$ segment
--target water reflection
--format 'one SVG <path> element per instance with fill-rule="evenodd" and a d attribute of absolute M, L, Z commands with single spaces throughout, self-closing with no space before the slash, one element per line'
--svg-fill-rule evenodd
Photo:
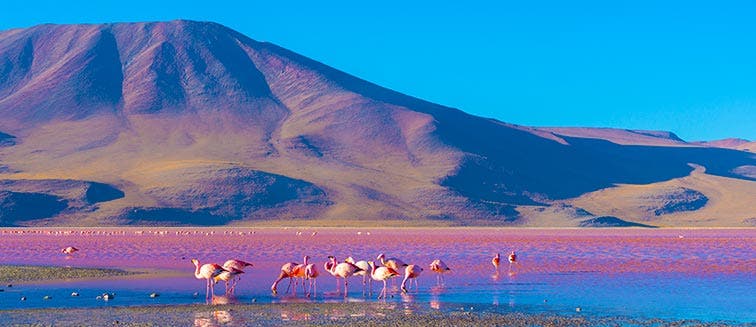
<path fill-rule="evenodd" d="M 231 295 L 216 295 L 212 297 L 211 304 L 214 305 L 221 305 L 234 304 L 239 303 L 238 299 L 235 296 Z"/>
<path fill-rule="evenodd" d="M 195 313 L 194 324 L 195 327 L 215 327 L 225 325 L 234 324 L 234 318 L 232 314 L 228 311 L 224 310 L 218 310 L 211 312 L 199 312 Z"/>

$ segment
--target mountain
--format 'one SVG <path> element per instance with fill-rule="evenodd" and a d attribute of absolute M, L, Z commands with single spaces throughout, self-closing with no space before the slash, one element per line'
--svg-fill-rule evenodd
<path fill-rule="evenodd" d="M 756 162 L 753 153 L 689 144 L 666 132 L 544 128 L 524 127 L 473 115 L 386 89 L 269 43 L 256 41 L 219 24 L 181 20 L 168 22 L 79 25 L 43 25 L 0 32 L 0 180 L 0 204 L 8 214 L 0 215 L 0 225 L 104 226 L 109 225 L 262 225 L 267 224 L 352 225 L 362 224 L 423 225 L 570 226 L 593 226 L 599 217 L 612 216 L 613 225 L 696 226 L 711 225 L 742 226 L 755 224 L 753 203 L 727 197 L 732 184 L 747 196 L 756 194 Z M 649 208 L 641 213 L 622 207 L 611 212 L 612 206 L 587 209 L 590 196 L 611 199 L 617 189 L 678 181 L 632 194 L 640 199 L 621 204 Z M 687 218 L 705 208 L 729 209 L 703 217 Z M 95 201 L 85 197 L 93 186 L 107 191 Z M 643 215 L 660 209 L 657 221 Z"/>
<path fill-rule="evenodd" d="M 756 152 L 756 142 L 743 139 L 735 138 L 728 138 L 726 139 L 710 141 L 705 141 L 693 142 L 699 145 L 705 146 L 725 148 L 740 150 L 751 152 Z"/>

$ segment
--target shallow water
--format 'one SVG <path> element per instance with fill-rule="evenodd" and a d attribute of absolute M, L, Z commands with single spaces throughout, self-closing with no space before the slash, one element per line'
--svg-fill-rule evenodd
<path fill-rule="evenodd" d="M 218 296 L 216 302 L 228 302 L 375 301 L 382 284 L 374 284 L 374 293 L 364 292 L 360 277 L 351 279 L 348 298 L 337 294 L 335 280 L 321 269 L 317 294 L 311 300 L 304 297 L 300 288 L 298 295 L 285 294 L 287 281 L 281 283 L 278 297 L 271 294 L 270 287 L 281 265 L 289 261 L 300 262 L 305 254 L 310 255 L 320 268 L 328 255 L 372 259 L 382 252 L 410 263 L 421 264 L 425 269 L 419 280 L 419 288 L 404 296 L 398 290 L 399 279 L 390 288 L 388 302 L 412 303 L 408 310 L 420 304 L 439 309 L 463 307 L 476 310 L 540 312 L 605 316 L 618 315 L 641 318 L 694 319 L 712 321 L 755 322 L 756 315 L 756 229 L 722 230 L 633 230 L 467 229 L 217 229 L 162 229 L 115 228 L 111 229 L 0 229 L 0 264 L 35 264 L 84 267 L 156 268 L 178 272 L 175 276 L 91 281 L 16 284 L 0 293 L 0 309 L 204 303 L 204 280 L 194 280 L 191 258 L 220 263 L 229 258 L 239 258 L 256 264 L 243 275 L 234 298 Z M 497 275 L 490 261 L 494 253 L 499 251 L 504 258 L 510 250 L 517 250 L 519 263 L 511 267 L 505 262 Z M 442 258 L 452 269 L 441 285 L 427 266 L 435 258 Z M 78 247 L 80 251 L 71 256 L 62 255 L 59 249 L 70 245 Z M 117 293 L 114 300 L 104 301 L 94 299 L 105 291 Z M 223 294 L 223 283 L 216 285 L 216 294 Z M 153 291 L 161 295 L 156 298 L 148 298 Z M 74 291 L 80 293 L 79 297 L 69 296 Z M 53 299 L 43 300 L 44 295 L 51 295 Z"/>

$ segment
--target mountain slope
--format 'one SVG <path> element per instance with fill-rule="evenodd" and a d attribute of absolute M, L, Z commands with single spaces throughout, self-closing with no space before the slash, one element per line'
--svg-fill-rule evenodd
<path fill-rule="evenodd" d="M 529 128 L 478 117 L 388 90 L 269 43 L 258 42 L 216 23 L 174 21 L 170 22 L 87 25 L 42 25 L 26 29 L 0 32 L 0 127 L 6 146 L 0 147 L 0 180 L 64 180 L 97 181 L 121 190 L 125 195 L 81 210 L 70 206 L 44 219 L 24 220 L 22 224 L 100 225 L 129 224 L 247 224 L 273 220 L 305 219 L 326 222 L 390 221 L 400 224 L 539 224 L 526 216 L 524 206 L 549 207 L 552 203 L 621 184 L 644 184 L 682 178 L 692 173 L 691 163 L 706 167 L 707 174 L 723 176 L 754 186 L 752 167 L 756 166 L 753 155 L 740 151 L 692 146 L 673 136 L 646 131 L 628 131 L 652 139 L 667 139 L 669 144 L 622 145 L 591 135 L 569 133 L 562 129 Z"/>

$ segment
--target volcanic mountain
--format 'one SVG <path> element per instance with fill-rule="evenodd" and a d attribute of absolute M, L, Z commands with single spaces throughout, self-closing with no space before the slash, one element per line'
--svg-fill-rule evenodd
<path fill-rule="evenodd" d="M 595 129 L 531 128 L 480 117 L 388 90 L 269 43 L 256 41 L 219 24 L 181 20 L 168 22 L 85 25 L 43 25 L 0 33 L 0 226 L 43 225 L 86 226 L 131 225 L 245 225 L 274 224 L 337 225 L 429 225 L 585 226 L 593 221 L 664 226 L 740 226 L 756 224 L 756 158 L 749 152 L 688 143 L 667 132 Z"/>

